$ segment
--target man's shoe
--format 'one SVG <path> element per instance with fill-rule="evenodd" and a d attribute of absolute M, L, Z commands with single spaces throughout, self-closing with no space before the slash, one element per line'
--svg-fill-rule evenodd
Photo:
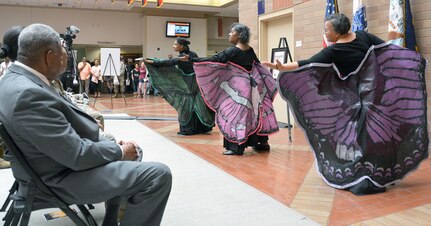
<path fill-rule="evenodd" d="M 10 168 L 10 162 L 8 161 L 6 161 L 2 158 L 0 158 L 0 169 L 3 169 Z"/>
<path fill-rule="evenodd" d="M 232 150 L 227 150 L 223 152 L 223 155 L 243 155 L 243 153 L 236 152 Z"/>
<path fill-rule="evenodd" d="M 269 151 L 270 149 L 270 145 L 268 144 L 260 144 L 260 143 L 254 147 L 252 148 L 256 151 Z"/>

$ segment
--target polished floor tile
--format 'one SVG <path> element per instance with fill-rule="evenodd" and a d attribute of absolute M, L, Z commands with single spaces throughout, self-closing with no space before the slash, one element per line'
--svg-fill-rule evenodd
<path fill-rule="evenodd" d="M 149 96 L 144 98 L 116 98 L 111 100 L 110 96 L 106 95 L 96 101 L 94 108 L 105 114 L 125 113 L 143 119 L 141 122 L 163 136 L 246 183 L 269 195 L 283 204 L 290 207 L 322 225 L 429 225 L 431 217 L 431 168 L 429 159 L 423 162 L 418 169 L 396 185 L 390 188 L 386 193 L 366 196 L 356 196 L 347 191 L 337 190 L 327 186 L 317 173 L 313 154 L 301 129 L 297 128 L 292 128 L 292 142 L 288 142 L 288 128 L 281 128 L 280 132 L 270 137 L 271 152 L 257 153 L 250 148 L 246 149 L 244 156 L 222 156 L 222 136 L 217 128 L 207 134 L 191 136 L 181 136 L 176 134 L 178 127 L 176 111 L 160 97 Z"/>

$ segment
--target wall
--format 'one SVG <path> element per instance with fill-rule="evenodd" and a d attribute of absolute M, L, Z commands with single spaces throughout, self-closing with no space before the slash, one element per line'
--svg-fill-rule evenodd
<path fill-rule="evenodd" d="M 100 42 L 111 43 L 110 46 L 128 45 L 142 45 L 142 33 L 140 32 L 144 26 L 142 21 L 141 14 L 129 12 L 103 11 L 49 8 L 2 6 L 0 8 L 0 14 L 2 18 L 14 18 L 0 20 L 0 33 L 3 34 L 7 28 L 13 25 L 27 25 L 33 23 L 43 23 L 52 27 L 60 33 L 64 33 L 67 26 L 73 25 L 78 27 L 80 30 L 73 44 L 83 44 L 98 45 Z"/>
<path fill-rule="evenodd" d="M 140 46 L 139 50 L 144 56 L 155 57 L 165 57 L 169 54 L 173 54 L 172 46 L 174 38 L 165 38 L 165 21 L 170 20 L 187 21 L 191 22 L 191 49 L 197 52 L 201 56 L 207 56 L 207 19 L 195 18 L 167 17 L 157 16 L 144 16 L 140 13 L 130 12 L 105 11 L 51 8 L 28 7 L 24 6 L 17 7 L 13 6 L 0 6 L 0 12 L 1 18 L 13 18 L 13 20 L 0 19 L 0 34 L 3 34 L 11 25 L 26 25 L 34 23 L 44 23 L 54 28 L 57 32 L 62 33 L 66 32 L 66 27 L 72 25 L 78 27 L 80 31 L 73 43 L 79 51 L 78 56 L 88 55 L 88 59 L 92 60 L 99 57 L 100 47 L 106 47 L 106 48 L 123 46 L 122 52 L 131 50 L 136 54 L 136 46 Z"/>
<path fill-rule="evenodd" d="M 200 56 L 206 56 L 207 52 L 207 23 L 206 19 L 187 18 L 150 16 L 146 16 L 146 35 L 144 45 L 146 46 L 146 50 L 143 53 L 144 57 L 148 57 L 167 58 L 168 54 L 178 55 L 171 48 L 176 38 L 167 38 L 165 34 L 166 30 L 166 21 L 172 21 L 191 22 L 191 27 L 190 29 L 191 33 L 189 39 L 191 43 L 189 46 L 191 50 L 196 52 Z"/>
<path fill-rule="evenodd" d="M 223 50 L 232 45 L 228 40 L 228 35 L 230 32 L 229 28 L 233 23 L 238 22 L 238 18 L 226 17 L 221 17 L 222 21 L 222 28 L 223 34 L 219 37 L 218 30 L 218 21 L 219 17 L 208 17 L 207 19 L 208 35 L 208 49 L 207 54 L 209 55 L 213 55 Z"/>
<path fill-rule="evenodd" d="M 258 53 L 259 51 L 259 46 L 258 42 L 259 38 L 258 28 L 257 7 L 257 0 L 239 0 L 238 4 L 239 8 L 239 22 L 246 25 L 250 28 L 251 34 L 250 41 L 249 45 L 254 48 L 255 52 Z"/>

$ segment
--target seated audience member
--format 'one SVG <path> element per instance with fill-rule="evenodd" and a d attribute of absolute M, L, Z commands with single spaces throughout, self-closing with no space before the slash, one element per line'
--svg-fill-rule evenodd
<path fill-rule="evenodd" d="M 0 48 L 0 59 L 6 59 L 0 66 L 0 81 L 4 76 L 8 69 L 16 59 L 17 55 L 18 45 L 18 38 L 20 33 L 24 27 L 20 26 L 13 26 L 7 30 L 4 34 L 3 39 L 3 44 Z M 0 169 L 10 168 L 10 162 L 5 160 L 6 147 L 1 137 L 0 138 Z"/>
<path fill-rule="evenodd" d="M 126 199 L 126 209 L 120 225 L 160 225 L 164 211 L 170 192 L 172 181 L 170 170 L 165 164 L 154 162 L 138 162 L 134 161 L 138 156 L 138 145 L 132 141 L 119 141 L 115 143 L 99 136 L 99 125 L 94 119 L 77 107 L 68 99 L 59 94 L 50 83 L 66 70 L 67 61 L 66 50 L 62 48 L 59 34 L 50 27 L 42 24 L 32 24 L 24 29 L 19 36 L 17 60 L 11 67 L 0 83 L 0 95 L 10 97 L 0 102 L 0 120 L 17 145 L 24 153 L 25 158 L 47 185 L 66 202 L 81 204 L 107 202 L 109 211 L 103 225 L 116 225 L 116 220 L 121 199 Z M 25 181 L 29 179 L 20 166 L 12 158 L 11 163 L 14 176 L 20 181 Z M 20 188 L 25 185 L 20 182 Z"/>

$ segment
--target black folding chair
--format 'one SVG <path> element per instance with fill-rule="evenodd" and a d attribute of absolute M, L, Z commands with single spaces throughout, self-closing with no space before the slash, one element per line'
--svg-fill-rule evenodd
<path fill-rule="evenodd" d="M 16 193 L 12 194 L 9 194 L 8 198 L 13 202 L 6 214 L 4 219 L 5 221 L 5 226 L 11 225 L 16 226 L 20 221 L 20 226 L 27 226 L 29 222 L 30 216 L 32 211 L 41 209 L 57 207 L 61 209 L 77 226 L 97 226 L 97 223 L 84 205 L 77 205 L 87 222 L 86 224 L 69 206 L 74 204 L 68 204 L 55 194 L 47 185 L 43 183 L 39 176 L 35 172 L 24 157 L 20 149 L 16 145 L 5 129 L 3 124 L 0 122 L 0 134 L 7 146 L 9 150 L 16 160 L 18 164 L 20 164 L 31 179 L 29 181 L 19 182 L 26 184 L 27 192 L 21 196 Z"/>
<path fill-rule="evenodd" d="M 0 209 L 0 213 L 1 212 L 7 211 L 6 210 L 11 200 L 11 196 L 17 191 L 18 187 L 18 181 L 15 181 L 11 187 L 9 191 L 9 194 L 6 199 L 4 203 Z"/>

